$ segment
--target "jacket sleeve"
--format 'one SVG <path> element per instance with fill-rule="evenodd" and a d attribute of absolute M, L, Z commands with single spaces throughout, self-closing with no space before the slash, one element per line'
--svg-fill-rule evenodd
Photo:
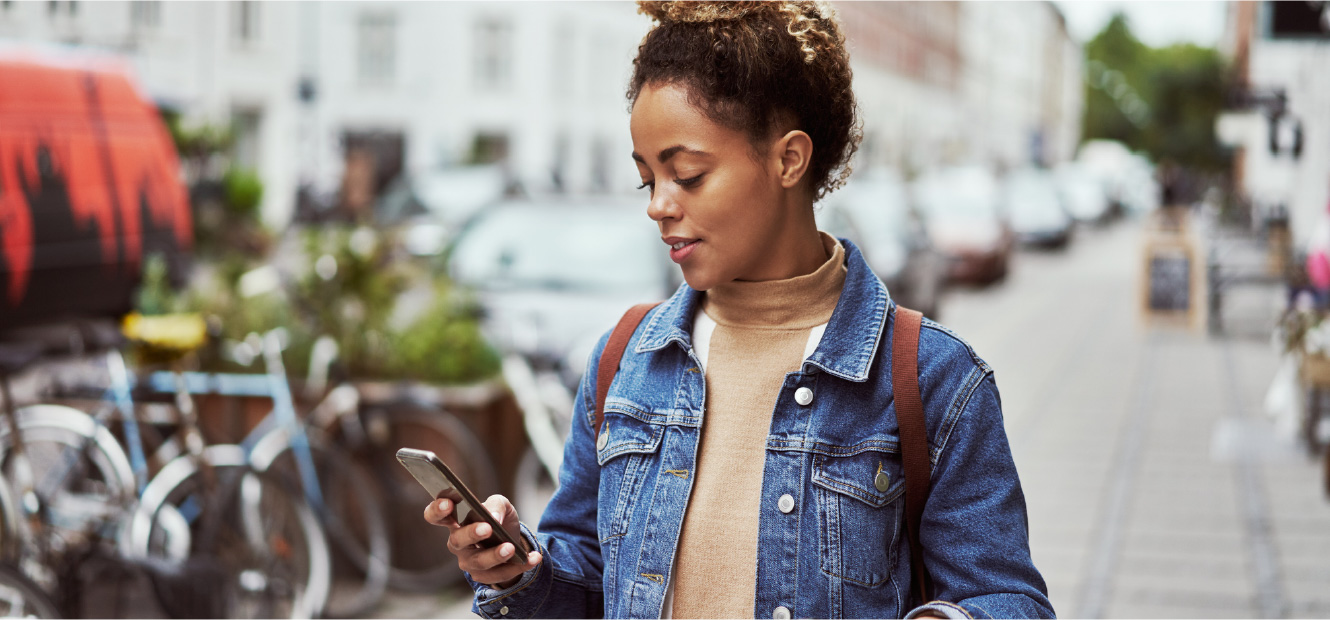
<path fill-rule="evenodd" d="M 978 618 L 1054 618 L 1044 579 L 1033 564 L 1030 552 L 1026 505 L 1003 424 L 999 394 L 991 371 L 974 371 L 984 373 L 965 401 L 959 404 L 959 418 L 949 430 L 944 427 L 945 440 L 933 469 L 932 487 L 923 513 L 920 535 L 924 562 L 933 580 L 935 601 L 915 609 L 907 617 L 929 610 L 945 617 L 962 617 L 961 612 Z"/>
<path fill-rule="evenodd" d="M 604 616 L 603 565 L 597 528 L 600 467 L 597 461 L 593 428 L 596 386 L 595 370 L 608 338 L 608 332 L 600 339 L 591 356 L 575 399 L 571 428 L 559 474 L 559 487 L 548 504 L 535 534 L 523 525 L 523 534 L 529 545 L 534 545 L 542 555 L 542 563 L 526 573 L 510 588 L 499 590 L 477 583 L 466 575 L 475 592 L 474 613 L 487 618 L 599 618 Z"/>

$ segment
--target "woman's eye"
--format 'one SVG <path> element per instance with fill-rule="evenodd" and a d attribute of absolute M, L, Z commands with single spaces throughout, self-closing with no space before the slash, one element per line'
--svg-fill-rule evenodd
<path fill-rule="evenodd" d="M 654 181 L 646 181 L 639 185 L 636 189 L 640 190 L 646 188 L 651 188 L 652 191 L 654 191 Z"/>
<path fill-rule="evenodd" d="M 704 175 L 700 174 L 691 178 L 683 179 L 676 179 L 675 183 L 679 185 L 687 188 L 695 186 L 701 180 Z"/>

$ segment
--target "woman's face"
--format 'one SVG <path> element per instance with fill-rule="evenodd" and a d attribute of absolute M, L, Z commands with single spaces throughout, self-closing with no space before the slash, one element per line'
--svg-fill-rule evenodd
<path fill-rule="evenodd" d="M 771 263 L 771 245 L 791 223 L 782 204 L 786 190 L 781 183 L 781 157 L 772 154 L 756 158 L 746 134 L 715 123 L 688 102 L 685 89 L 671 85 L 647 86 L 642 89 L 632 110 L 630 125 L 634 149 L 633 156 L 645 187 L 651 190 L 648 215 L 657 222 L 671 259 L 680 264 L 687 283 L 696 290 L 707 290 L 728 281 L 776 279 Z"/>

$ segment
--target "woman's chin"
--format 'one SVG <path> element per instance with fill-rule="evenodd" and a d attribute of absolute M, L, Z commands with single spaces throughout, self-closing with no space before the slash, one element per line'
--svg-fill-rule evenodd
<path fill-rule="evenodd" d="M 682 269 L 684 279 L 690 288 L 699 291 L 706 291 L 712 288 L 718 284 L 714 274 L 705 273 L 698 269 L 694 268 L 685 267 Z"/>

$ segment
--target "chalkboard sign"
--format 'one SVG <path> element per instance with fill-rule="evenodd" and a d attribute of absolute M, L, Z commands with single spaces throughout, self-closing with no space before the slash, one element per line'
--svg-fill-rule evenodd
<path fill-rule="evenodd" d="M 1141 298 L 1142 308 L 1148 320 L 1159 320 L 1169 323 L 1180 323 L 1195 326 L 1204 310 L 1200 285 L 1201 272 L 1192 240 L 1183 234 L 1157 234 L 1146 241 L 1142 265 Z"/>
<path fill-rule="evenodd" d="M 1171 248 L 1167 250 L 1159 249 L 1149 257 L 1148 280 L 1148 309 L 1155 312 L 1186 312 L 1190 309 L 1191 299 L 1191 260 L 1188 252 L 1182 248 Z"/>

